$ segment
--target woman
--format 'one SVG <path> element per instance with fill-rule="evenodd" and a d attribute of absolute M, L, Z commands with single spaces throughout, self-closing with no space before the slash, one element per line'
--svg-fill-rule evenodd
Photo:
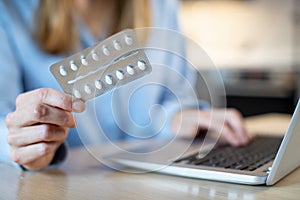
<path fill-rule="evenodd" d="M 61 92 L 57 84 L 49 72 L 50 65 L 79 50 L 88 47 L 125 28 L 131 28 L 153 26 L 176 30 L 178 30 L 176 11 L 177 11 L 177 1 L 143 0 L 50 0 L 4 1 L 0 1 L 0 38 L 1 42 L 0 53 L 0 82 L 2 86 L 9 85 L 0 89 L 0 108 L 1 116 L 0 157 L 1 161 L 14 163 L 31 170 L 39 170 L 63 160 L 66 154 L 66 149 L 64 143 L 67 139 L 70 146 L 80 145 L 80 140 L 74 127 L 81 131 L 87 130 L 88 123 L 96 119 L 90 114 L 92 110 L 80 100 L 72 101 L 71 97 Z M 169 129 L 185 137 L 193 137 L 197 135 L 199 129 L 205 129 L 209 127 L 210 112 L 198 109 L 200 105 L 194 105 L 194 108 L 185 109 L 180 115 L 170 112 Z M 170 95 L 160 88 L 150 88 L 140 92 L 133 100 L 138 105 L 130 108 L 132 116 L 141 124 L 148 124 L 149 116 L 145 113 L 152 104 L 165 105 Z M 97 105 L 103 105 L 96 108 L 97 118 L 109 140 L 117 140 L 124 139 L 123 132 L 115 121 L 113 108 L 104 105 L 109 105 L 112 100 L 112 93 L 97 98 Z M 233 145 L 242 145 L 247 143 L 251 138 L 244 130 L 240 114 L 234 110 L 228 110 L 226 117 L 225 124 L 221 134 L 225 138 Z M 73 112 L 83 113 L 83 117 L 78 124 Z M 187 69 L 183 66 L 179 66 L 177 70 L 185 74 Z M 177 126 L 182 117 L 183 117 L 182 126 Z M 169 77 L 168 82 L 176 85 Z M 145 99 L 150 101 L 144 103 Z M 220 109 L 220 114 L 224 112 Z M 89 133 L 85 133 L 88 138 Z M 122 115 L 121 111 L 118 115 Z"/>

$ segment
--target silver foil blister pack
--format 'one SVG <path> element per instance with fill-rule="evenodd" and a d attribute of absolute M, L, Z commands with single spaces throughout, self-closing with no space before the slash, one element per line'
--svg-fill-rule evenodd
<path fill-rule="evenodd" d="M 152 69 L 148 59 L 137 38 L 133 30 L 127 29 L 116 34 L 93 46 L 83 50 L 59 62 L 54 64 L 50 67 L 50 71 L 59 83 L 64 92 L 84 101 L 91 99 L 139 78 L 151 72 Z"/>

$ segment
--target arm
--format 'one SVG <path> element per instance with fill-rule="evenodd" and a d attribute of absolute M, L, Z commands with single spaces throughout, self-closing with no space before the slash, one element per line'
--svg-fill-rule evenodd
<path fill-rule="evenodd" d="M 196 90 L 195 88 L 197 72 L 185 59 L 185 43 L 186 45 L 185 37 L 179 33 L 169 31 L 158 41 L 156 41 L 154 47 L 158 47 L 162 49 L 171 50 L 173 54 L 166 55 L 166 66 L 171 66 L 172 70 L 168 69 L 165 75 L 167 89 L 175 90 L 175 95 L 169 91 L 163 90 L 161 101 L 166 111 L 166 125 L 162 131 L 173 134 L 177 134 L 183 137 L 195 137 L 199 132 L 199 130 L 208 129 L 215 131 L 219 131 L 222 138 L 226 139 L 229 143 L 236 146 L 248 143 L 252 137 L 246 133 L 241 114 L 237 110 L 233 109 L 224 110 L 222 109 L 209 109 L 210 107 L 207 103 L 197 99 Z M 179 31 L 177 15 L 178 7 L 178 1 L 166 1 L 164 7 L 164 12 L 159 12 L 165 14 L 164 18 L 160 16 L 157 20 L 164 19 L 164 24 L 163 28 Z M 154 39 L 157 40 L 163 34 L 161 34 Z M 181 75 L 176 75 L 176 72 Z"/>
<path fill-rule="evenodd" d="M 165 118 L 157 121 L 166 121 L 162 131 L 163 132 L 168 135 L 172 135 L 172 131 L 170 127 L 172 118 L 178 110 L 185 108 L 194 109 L 203 108 L 209 108 L 209 104 L 203 101 L 199 101 L 196 94 L 195 89 L 197 74 L 196 70 L 189 63 L 186 59 L 185 48 L 187 38 L 179 31 L 178 17 L 179 3 L 177 0 L 164 1 L 156 0 L 152 0 L 153 20 L 153 26 L 159 28 L 151 31 L 151 35 L 146 48 L 155 49 L 159 51 L 154 51 L 148 54 L 151 62 L 159 64 L 159 66 L 155 66 L 154 69 L 158 68 L 159 72 L 154 76 L 159 78 L 161 74 L 163 74 L 158 83 L 162 84 L 161 91 L 159 95 L 158 104 L 162 105 L 164 109 L 164 115 L 158 113 L 158 116 L 164 116 Z"/>
<path fill-rule="evenodd" d="M 5 18 L 5 14 L 0 17 L 0 39 L 1 43 L 0 52 L 0 82 L 2 87 L 0 87 L 0 162 L 6 162 L 18 166 L 22 166 L 28 169 L 41 169 L 64 158 L 66 151 L 65 147 L 63 143 L 70 127 L 74 127 L 76 123 L 71 111 L 75 111 L 79 112 L 85 108 L 83 102 L 73 102 L 71 97 L 57 91 L 49 89 L 40 89 L 22 94 L 23 88 L 22 71 L 19 66 L 18 55 L 14 55 L 13 38 L 8 37 L 8 30 L 3 27 L 8 27 Z M 0 10 L 3 9 L 0 3 Z"/>
<path fill-rule="evenodd" d="M 11 50 L 11 46 L 9 44 L 8 39 L 5 32 L 3 28 L 3 20 L 1 16 L 0 21 L 0 39 L 1 43 L 0 52 L 0 86 L 1 84 L 0 91 L 0 162 L 7 162 L 15 164 L 10 158 L 9 154 L 10 150 L 9 151 L 9 146 L 6 141 L 7 133 L 7 129 L 5 125 L 5 116 L 15 108 L 14 103 L 17 96 L 22 90 L 21 78 L 21 74 Z"/>

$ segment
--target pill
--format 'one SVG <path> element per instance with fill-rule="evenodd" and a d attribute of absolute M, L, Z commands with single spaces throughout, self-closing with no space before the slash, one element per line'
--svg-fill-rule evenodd
<path fill-rule="evenodd" d="M 110 54 L 110 52 L 106 46 L 105 47 L 104 45 L 102 50 L 104 55 L 109 56 Z"/>
<path fill-rule="evenodd" d="M 100 90 L 102 89 L 102 84 L 100 80 L 96 80 L 95 83 L 95 87 Z"/>
<path fill-rule="evenodd" d="M 92 56 L 93 60 L 98 61 L 99 59 L 99 57 L 97 53 L 96 52 L 92 52 Z"/>
<path fill-rule="evenodd" d="M 91 88 L 87 83 L 84 87 L 84 89 L 87 94 L 91 94 L 92 92 Z"/>
<path fill-rule="evenodd" d="M 132 45 L 133 41 L 131 37 L 129 36 L 125 36 L 125 43 L 128 45 Z"/>
<path fill-rule="evenodd" d="M 114 41 L 114 48 L 117 50 L 121 50 L 121 47 L 119 42 L 118 41 Z"/>
<path fill-rule="evenodd" d="M 77 71 L 78 69 L 78 67 L 73 60 L 72 62 L 71 60 L 70 65 L 70 66 L 73 71 Z"/>
<path fill-rule="evenodd" d="M 62 76 L 67 76 L 67 72 L 64 66 L 60 66 L 59 71 Z"/>
<path fill-rule="evenodd" d="M 121 70 L 117 70 L 116 73 L 116 77 L 120 80 L 122 80 L 124 77 L 123 71 Z"/>
<path fill-rule="evenodd" d="M 127 68 L 127 73 L 131 75 L 134 75 L 135 71 L 134 73 L 134 67 L 130 65 L 128 65 Z"/>
<path fill-rule="evenodd" d="M 141 70 L 145 70 L 146 66 L 145 62 L 140 60 L 139 60 L 137 64 L 138 64 L 138 68 Z"/>
<path fill-rule="evenodd" d="M 112 85 L 113 82 L 112 77 L 111 75 L 106 75 L 105 78 L 105 82 L 110 85 Z"/>
<path fill-rule="evenodd" d="M 85 57 L 81 57 L 81 63 L 86 66 L 88 65 L 88 63 Z"/>
<path fill-rule="evenodd" d="M 77 90 L 75 89 L 73 93 L 76 98 L 80 99 L 81 97 L 81 93 Z"/>

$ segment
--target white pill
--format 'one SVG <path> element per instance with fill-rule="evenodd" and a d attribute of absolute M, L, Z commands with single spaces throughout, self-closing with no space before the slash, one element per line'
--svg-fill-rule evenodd
<path fill-rule="evenodd" d="M 125 43 L 128 45 L 132 45 L 133 41 L 133 39 L 129 36 L 125 36 Z"/>
<path fill-rule="evenodd" d="M 67 76 L 67 72 L 64 66 L 60 66 L 60 67 L 59 71 L 62 76 Z"/>
<path fill-rule="evenodd" d="M 130 65 L 128 65 L 127 68 L 127 73 L 131 75 L 134 75 L 135 71 L 134 72 L 134 67 Z"/>
<path fill-rule="evenodd" d="M 81 63 L 86 66 L 88 65 L 88 62 L 85 57 L 81 57 Z"/>
<path fill-rule="evenodd" d="M 84 89 L 87 94 L 91 94 L 92 92 L 90 85 L 86 84 L 84 87 Z"/>
<path fill-rule="evenodd" d="M 140 60 L 141 61 L 138 61 L 137 65 L 138 63 L 138 68 L 141 70 L 145 70 L 146 66 L 146 63 L 145 62 Z"/>
<path fill-rule="evenodd" d="M 80 99 L 81 98 L 81 94 L 78 90 L 74 90 L 73 93 L 76 98 Z"/>
<path fill-rule="evenodd" d="M 117 50 L 121 50 L 121 47 L 119 42 L 117 41 L 112 42 L 114 43 L 114 48 Z"/>
<path fill-rule="evenodd" d="M 119 70 L 117 70 L 116 73 L 116 77 L 120 80 L 122 80 L 124 78 L 124 74 L 123 71 Z"/>
<path fill-rule="evenodd" d="M 105 46 L 104 45 L 102 50 L 104 55 L 109 56 L 110 54 L 110 53 L 109 49 Z"/>
<path fill-rule="evenodd" d="M 111 75 L 106 75 L 105 78 L 105 82 L 110 85 L 112 85 L 113 82 L 112 77 Z"/>
<path fill-rule="evenodd" d="M 77 71 L 78 69 L 78 67 L 73 60 L 72 62 L 71 60 L 70 65 L 70 66 L 73 71 Z"/>
<path fill-rule="evenodd" d="M 93 60 L 98 61 L 99 59 L 99 57 L 97 53 L 95 52 L 93 52 L 92 55 Z"/>
<path fill-rule="evenodd" d="M 102 89 L 102 84 L 100 80 L 96 80 L 95 83 L 95 87 L 100 90 Z"/>

